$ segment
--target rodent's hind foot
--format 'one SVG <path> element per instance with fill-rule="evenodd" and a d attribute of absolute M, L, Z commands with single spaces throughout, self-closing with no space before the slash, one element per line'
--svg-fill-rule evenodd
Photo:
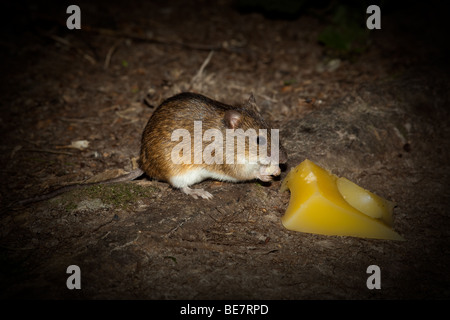
<path fill-rule="evenodd" d="M 203 189 L 192 189 L 188 187 L 185 187 L 181 188 L 181 190 L 182 192 L 191 196 L 195 199 L 199 199 L 197 198 L 200 197 L 204 199 L 212 199 L 213 197 L 213 195 Z"/>

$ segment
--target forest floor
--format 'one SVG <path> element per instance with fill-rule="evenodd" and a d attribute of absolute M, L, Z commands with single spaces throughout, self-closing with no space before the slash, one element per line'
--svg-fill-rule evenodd
<path fill-rule="evenodd" d="M 65 7 L 37 5 L 7 8 L 12 21 L 2 27 L 0 62 L 1 67 L 0 152 L 1 179 L 0 252 L 0 298 L 103 299 L 450 299 L 450 255 L 449 186 L 450 178 L 448 46 L 443 28 L 446 12 L 406 9 L 382 10 L 382 29 L 369 31 L 362 51 L 336 53 L 318 40 L 331 20 L 317 9 L 289 19 L 273 18 L 257 12 L 242 13 L 229 1 L 146 2 L 142 1 L 81 3 L 82 30 L 67 30 Z M 70 184 L 103 179 L 133 170 L 139 153 L 141 134 L 155 107 L 168 97 L 183 91 L 197 92 L 229 104 L 243 102 L 253 92 L 264 117 L 278 128 L 289 158 L 287 171 L 307 158 L 398 204 L 394 211 L 394 228 L 407 241 L 393 241 L 300 233 L 285 229 L 280 220 L 289 202 L 290 192 L 279 192 L 282 177 L 270 184 L 205 181 L 199 185 L 214 194 L 213 200 L 195 200 L 164 183 L 145 177 L 134 182 L 88 187 L 25 206 L 16 205 L 18 201 Z M 81 267 L 82 290 L 67 290 L 67 269 L 71 264 Z M 366 285 L 369 265 L 381 267 L 381 290 L 369 290 Z M 88 140 L 87 148 L 71 143 Z M 367 16 L 365 10 L 359 13 L 363 22 Z"/>

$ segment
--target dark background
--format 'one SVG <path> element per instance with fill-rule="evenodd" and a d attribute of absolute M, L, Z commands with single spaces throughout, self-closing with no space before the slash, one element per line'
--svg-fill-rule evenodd
<path fill-rule="evenodd" d="M 0 162 L 1 182 L 0 276 L 2 298 L 99 299 L 445 299 L 449 298 L 449 194 L 448 66 L 449 49 L 447 9 L 441 1 L 415 2 L 377 2 L 381 9 L 381 30 L 366 30 L 367 1 L 129 1 L 80 2 L 82 30 L 68 30 L 65 25 L 68 2 L 9 1 L 1 5 L 0 52 Z M 213 201 L 194 201 L 163 183 L 144 178 L 136 182 L 77 191 L 50 200 L 23 206 L 16 202 L 70 184 L 108 178 L 132 170 L 139 151 L 141 133 L 154 108 L 166 98 L 183 91 L 193 91 L 230 104 L 244 101 L 253 91 L 264 117 L 280 129 L 289 157 L 288 170 L 307 158 L 398 204 L 394 211 L 394 229 L 408 239 L 405 243 L 296 233 L 284 229 L 279 220 L 288 205 L 289 193 L 279 193 L 280 180 L 268 186 L 254 182 L 235 184 L 207 181 L 200 184 L 214 194 Z M 78 264 L 82 271 L 83 290 L 69 291 L 65 286 L 67 265 Z M 375 263 L 382 269 L 382 290 L 373 291 L 366 289 L 366 268 Z M 89 140 L 87 149 L 74 148 L 72 141 Z M 201 66 L 213 50 L 213 55 L 200 74 Z"/>

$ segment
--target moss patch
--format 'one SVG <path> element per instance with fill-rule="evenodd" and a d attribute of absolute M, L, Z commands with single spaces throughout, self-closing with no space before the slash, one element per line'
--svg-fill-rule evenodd
<path fill-rule="evenodd" d="M 100 199 L 104 205 L 114 207 L 125 208 L 136 202 L 137 200 L 150 197 L 160 189 L 150 186 L 142 186 L 126 183 L 118 183 L 116 184 L 91 186 L 69 192 L 53 200 L 57 204 L 64 207 L 66 211 L 72 211 L 76 209 L 81 201 L 88 199 Z"/>

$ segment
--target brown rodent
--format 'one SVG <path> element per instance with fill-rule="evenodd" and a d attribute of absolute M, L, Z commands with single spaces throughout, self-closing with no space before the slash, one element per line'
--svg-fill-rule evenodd
<path fill-rule="evenodd" d="M 288 156 L 278 140 L 273 144 L 276 150 L 272 150 L 272 135 L 271 129 L 258 112 L 253 94 L 242 106 L 231 106 L 211 99 L 199 94 L 186 92 L 174 96 L 164 101 L 154 112 L 150 118 L 143 132 L 139 164 L 141 168 L 149 177 L 168 182 L 174 187 L 196 198 L 201 197 L 207 199 L 213 198 L 210 193 L 202 189 L 191 189 L 190 186 L 206 179 L 212 179 L 235 182 L 257 179 L 264 181 L 270 181 L 272 177 L 280 174 L 279 163 L 286 163 Z M 208 163 L 197 158 L 195 152 L 200 152 L 205 156 L 209 154 L 214 157 L 219 150 L 218 159 L 220 159 L 220 150 L 223 150 L 222 160 L 226 158 L 226 145 L 232 142 L 234 151 L 234 137 L 230 142 L 227 135 L 227 129 L 242 129 L 245 133 L 249 129 L 254 129 L 257 135 L 255 139 L 258 146 L 265 144 L 267 148 L 266 157 L 254 157 L 256 153 L 249 153 L 250 137 L 245 145 L 245 158 L 240 160 L 246 163 L 238 162 L 240 155 L 237 151 L 232 156 L 234 161 L 216 161 Z M 182 154 L 192 161 L 185 163 L 174 163 L 172 151 L 180 144 L 179 138 L 172 141 L 172 133 L 178 129 L 182 129 L 189 134 L 192 140 L 185 145 L 190 153 L 186 155 L 182 152 L 174 155 Z M 206 147 L 216 139 L 220 139 L 220 135 L 216 135 L 212 141 L 204 138 L 205 130 L 215 129 L 209 132 L 220 132 L 224 140 L 221 148 L 219 147 L 211 152 L 212 147 L 206 153 Z M 261 129 L 267 129 L 266 137 L 259 135 Z M 200 140 L 196 146 L 194 141 L 196 136 L 200 132 Z M 197 123 L 196 130 L 194 121 L 202 121 Z M 201 131 L 197 130 L 201 122 Z M 260 155 L 260 149 L 256 155 Z"/>

